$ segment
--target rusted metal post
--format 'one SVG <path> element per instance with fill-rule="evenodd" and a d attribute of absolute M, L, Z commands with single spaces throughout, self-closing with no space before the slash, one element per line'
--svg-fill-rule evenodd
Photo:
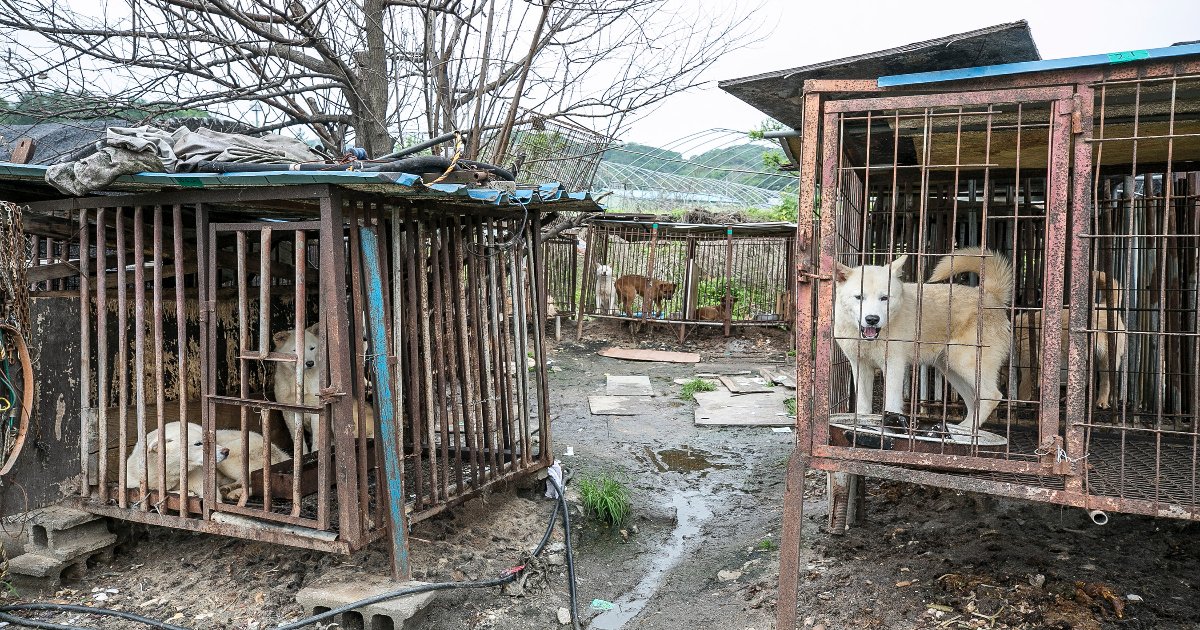
<path fill-rule="evenodd" d="M 373 228 L 364 226 L 358 229 L 361 242 L 369 337 L 377 391 L 375 401 L 380 428 L 378 442 L 383 450 L 386 495 L 390 516 L 390 528 L 392 543 L 392 569 L 394 578 L 408 580 L 411 576 L 408 553 L 408 527 L 405 505 L 406 494 L 403 476 L 403 429 L 397 418 L 392 389 L 392 377 L 387 348 L 386 314 L 384 307 L 383 285 L 378 240 Z"/>
<path fill-rule="evenodd" d="M 731 285 L 732 281 L 733 251 L 733 230 L 732 226 L 727 226 L 726 231 L 727 242 L 726 247 L 725 292 L 725 299 L 722 311 L 724 334 L 725 337 L 729 337 L 731 333 L 732 307 L 732 289 Z"/>

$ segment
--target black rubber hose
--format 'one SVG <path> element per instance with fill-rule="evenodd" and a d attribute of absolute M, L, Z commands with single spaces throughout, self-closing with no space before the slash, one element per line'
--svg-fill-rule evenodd
<path fill-rule="evenodd" d="M 0 614 L 21 611 L 43 611 L 66 612 L 114 617 L 147 625 L 164 630 L 189 630 L 186 628 L 166 623 L 127 612 L 79 605 L 63 604 L 25 603 L 0 606 Z M 27 619 L 15 618 L 20 620 L 19 625 L 32 621 Z M 48 627 L 73 627 L 71 626 L 59 626 L 50 623 Z M 17 623 L 10 619 L 2 619 L 11 623 Z M 47 622 L 33 622 L 37 623 L 49 623 Z"/>
<path fill-rule="evenodd" d="M 91 607 L 61 604 L 30 603 L 12 605 L 0 607 L 0 620 L 21 627 L 40 628 L 50 630 L 92 630 L 85 627 L 63 625 L 23 618 L 5 613 L 23 610 L 43 610 L 119 617 L 161 630 L 189 630 L 182 627 L 124 612 Z M 495 579 L 472 582 L 455 582 L 428 584 L 389 592 L 354 602 L 274 629 L 279 630 L 296 630 L 365 606 L 406 596 L 425 592 L 498 586 L 515 580 L 519 573 L 512 573 Z M 561 510 L 564 524 L 565 547 L 567 559 L 572 622 L 575 630 L 580 628 L 577 612 L 577 598 L 568 510 L 562 486 L 550 478 L 559 495 L 543 537 L 533 553 L 536 557 L 542 552 L 548 542 Z"/>

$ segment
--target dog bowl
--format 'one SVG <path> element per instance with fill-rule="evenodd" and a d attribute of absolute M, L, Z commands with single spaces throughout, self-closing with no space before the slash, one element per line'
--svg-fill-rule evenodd
<path fill-rule="evenodd" d="M 755 316 L 755 320 L 758 321 L 768 322 L 773 321 L 778 321 L 782 319 L 780 315 L 776 313 L 763 313 Z"/>
<path fill-rule="evenodd" d="M 975 449 L 995 450 L 1008 444 L 1008 440 L 1002 436 L 984 430 L 971 431 L 954 423 L 946 423 L 944 432 L 941 428 L 910 430 L 896 426 L 883 426 L 883 416 L 879 414 L 831 414 L 829 421 L 831 444 L 835 446 L 954 455 L 972 455 Z"/>

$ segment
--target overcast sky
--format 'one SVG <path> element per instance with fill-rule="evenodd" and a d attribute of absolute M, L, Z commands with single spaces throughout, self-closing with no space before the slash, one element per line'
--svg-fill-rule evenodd
<path fill-rule="evenodd" d="M 763 0 L 764 23 L 777 25 L 758 44 L 727 55 L 706 75 L 710 82 L 702 89 L 671 97 L 637 121 L 621 139 L 659 146 L 688 134 L 715 127 L 749 129 L 758 125 L 766 116 L 716 87 L 716 81 L 807 65 L 1023 19 L 1028 22 L 1042 58 L 1047 59 L 1167 46 L 1178 41 L 1200 40 L 1200 0 L 1142 0 L 1138 2 L 1049 0 L 1004 0 L 997 2 L 926 0 L 868 0 L 848 1 Z"/>

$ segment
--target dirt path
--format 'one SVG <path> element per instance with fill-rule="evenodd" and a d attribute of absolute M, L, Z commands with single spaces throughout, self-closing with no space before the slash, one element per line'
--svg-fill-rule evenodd
<path fill-rule="evenodd" d="M 763 428 L 698 428 L 672 380 L 721 366 L 750 368 L 783 357 L 784 339 L 727 340 L 709 337 L 698 343 L 706 361 L 698 366 L 624 362 L 595 356 L 601 342 L 560 343 L 552 354 L 551 391 L 556 451 L 574 477 L 602 471 L 624 474 L 632 489 L 635 514 L 622 533 L 593 525 L 580 514 L 574 484 L 569 485 L 581 616 L 597 629 L 664 630 L 721 628 L 766 630 L 773 627 L 783 472 L 793 437 Z M 892 483 L 869 483 L 867 523 L 839 538 L 820 532 L 826 514 L 824 475 L 811 470 L 807 478 L 800 616 L 808 628 L 1025 628 L 1029 629 L 1200 628 L 1200 526 L 1115 514 L 1107 527 L 1092 526 L 1079 511 Z M 377 547 L 348 558 L 183 532 L 139 529 L 111 567 L 102 567 L 58 594 L 57 601 L 102 603 L 196 628 L 267 628 L 301 615 L 294 593 L 331 567 L 342 564 L 385 572 L 387 551 Z M 415 578 L 426 581 L 487 579 L 517 563 L 540 539 L 552 506 L 538 488 L 496 493 L 418 525 L 412 530 Z M 432 630 L 471 628 L 505 630 L 556 628 L 558 608 L 568 605 L 560 533 L 542 562 L 533 562 L 524 589 L 454 591 L 440 595 L 415 627 Z M 586 396 L 603 392 L 606 374 L 648 375 L 656 395 L 637 416 L 591 416 Z M 59 615 L 57 621 L 104 629 L 130 626 Z M 603 614 L 589 607 L 594 598 L 616 603 L 618 608 Z M 1106 594 L 1120 598 L 1121 619 Z"/>

